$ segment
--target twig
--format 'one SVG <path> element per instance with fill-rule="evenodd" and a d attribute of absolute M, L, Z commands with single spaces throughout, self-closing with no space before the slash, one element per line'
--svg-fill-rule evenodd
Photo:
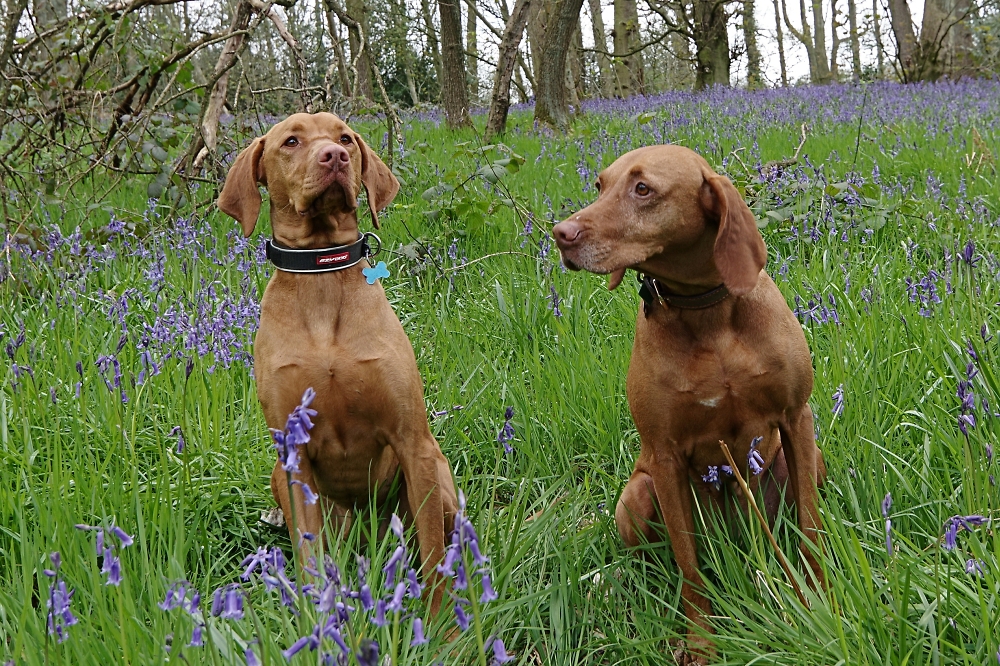
<path fill-rule="evenodd" d="M 752 493 L 749 488 L 724 441 L 719 440 L 719 444 L 729 463 L 730 467 L 756 516 L 768 538 L 777 557 L 801 603 L 808 608 L 809 605 L 797 581 L 785 556 L 776 541 L 769 527 L 766 519 L 761 512 Z"/>
<path fill-rule="evenodd" d="M 515 251 L 502 251 L 485 255 L 453 267 L 442 269 L 443 273 L 453 272 L 467 267 L 480 261 L 490 258 L 503 255 L 518 255 L 531 258 L 535 258 L 534 256 L 527 253 Z"/>
<path fill-rule="evenodd" d="M 788 167 L 797 163 L 801 151 L 806 141 L 808 127 L 804 122 L 801 126 L 801 139 L 793 155 L 790 159 L 771 161 L 762 166 L 762 171 L 766 171 L 772 169 L 779 169 Z"/>

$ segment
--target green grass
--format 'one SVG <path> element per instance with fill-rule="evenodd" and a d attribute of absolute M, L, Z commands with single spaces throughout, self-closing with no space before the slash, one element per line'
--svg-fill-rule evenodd
<path fill-rule="evenodd" d="M 756 524 L 748 520 L 726 533 L 707 520 L 699 540 L 722 664 L 986 664 L 1000 650 L 1000 536 L 992 525 L 960 534 L 956 551 L 941 549 L 942 524 L 954 514 L 999 515 L 1000 503 L 984 447 L 1000 443 L 998 420 L 982 416 L 980 398 L 1000 409 L 997 338 L 984 342 L 979 328 L 998 331 L 998 182 L 994 171 L 965 168 L 964 127 L 928 137 L 921 125 L 866 126 L 856 167 L 852 163 L 857 125 L 814 127 L 804 149 L 813 164 L 799 185 L 764 186 L 729 156 L 726 168 L 764 221 L 772 273 L 789 302 L 833 295 L 841 324 L 805 324 L 817 374 L 812 403 L 830 476 L 822 495 L 828 587 L 802 608 Z M 248 366 L 197 356 L 189 377 L 183 360 L 154 357 L 162 372 L 137 387 L 143 330 L 167 307 L 204 294 L 203 280 L 234 295 L 264 288 L 269 271 L 210 259 L 208 248 L 225 257 L 236 223 L 211 211 L 198 249 L 173 250 L 162 233 L 176 216 L 155 217 L 137 186 L 116 198 L 116 215 L 155 230 L 143 240 L 111 238 L 115 257 L 81 272 L 82 259 L 62 248 L 52 265 L 12 253 L 11 277 L 0 284 L 1 348 L 25 328 L 25 343 L 0 365 L 0 655 L 19 664 L 242 663 L 247 640 L 267 664 L 285 663 L 280 652 L 313 627 L 311 610 L 295 619 L 258 583 L 251 585 L 247 617 L 241 621 L 209 620 L 205 648 L 186 648 L 193 623 L 184 613 L 157 608 L 171 582 L 186 577 L 208 598 L 215 587 L 237 580 L 241 558 L 261 545 L 289 546 L 287 533 L 257 520 L 272 503 L 268 481 L 274 457 Z M 593 194 L 581 192 L 579 144 L 607 132 L 635 139 L 643 130 L 633 119 L 580 118 L 574 135 L 562 140 L 532 133 L 524 116 L 506 144 L 527 161 L 492 194 L 480 180 L 428 202 L 420 194 L 443 181 L 454 186 L 476 171 L 477 137 L 413 122 L 408 128 L 403 190 L 382 221 L 384 246 L 395 251 L 416 237 L 433 247 L 434 262 L 386 252 L 392 275 L 382 283 L 418 354 L 429 412 L 450 409 L 430 423 L 455 473 L 491 563 L 500 599 L 482 609 L 484 635 L 499 634 L 520 664 L 670 664 L 671 641 L 685 634 L 677 571 L 667 547 L 652 544 L 648 559 L 624 550 L 614 526 L 613 508 L 639 449 L 623 392 L 638 298 L 631 282 L 610 294 L 601 277 L 561 271 L 556 252 L 538 253 L 547 224 Z M 410 649 L 407 622 L 380 630 L 358 618 L 353 631 L 399 647 L 399 663 L 477 663 L 473 631 L 451 639 L 440 625 L 427 648 Z M 694 125 L 671 139 L 704 150 L 715 165 L 756 138 L 761 162 L 790 156 L 798 142 L 798 127 L 777 126 L 748 139 Z M 122 552 L 122 585 L 105 586 L 90 534 L 74 529 L 74 523 L 109 524 L 113 521 L 137 538 Z M 75 592 L 71 606 L 79 621 L 60 645 L 46 634 L 49 552 L 62 553 L 61 576 Z M 110 304 L 132 287 L 124 320 L 129 336 L 119 356 L 128 403 L 107 389 L 94 362 L 115 350 L 123 330 Z M 965 438 L 958 430 L 957 384 L 966 374 L 966 340 L 976 345 L 977 424 Z M 912 187 L 906 194 L 866 186 L 867 206 L 850 206 L 837 186 L 853 168 L 867 180 L 876 162 L 886 183 L 898 178 Z M 359 539 L 367 527 L 359 523 L 334 554 L 349 572 L 358 552 L 382 563 L 395 545 Z M 933 268 L 939 273 L 940 301 L 925 318 L 907 296 L 906 277 L 918 283 Z M 817 241 L 790 234 L 791 223 L 817 219 L 829 209 L 839 230 L 856 221 L 846 243 L 824 230 Z M 67 206 L 46 210 L 67 233 L 108 223 Z M 794 511 L 788 508 L 777 524 L 777 538 L 799 572 Z M 496 437 L 507 405 L 515 407 L 515 452 L 505 457 Z M 887 555 L 880 503 L 889 491 L 895 555 Z M 975 267 L 950 259 L 970 239 L 981 257 Z M 445 252 L 453 240 L 468 260 L 499 253 L 462 269 Z M 157 301 L 146 273 L 161 258 L 165 276 Z M 895 132 L 906 146 L 894 157 L 877 148 Z M 926 192 L 927 172 L 941 180 L 945 200 Z M 183 427 L 188 447 L 177 456 L 173 427 Z M 832 416 L 833 394 L 843 385 L 844 412 Z M 965 574 L 969 558 L 982 560 L 983 577 Z M 83 361 L 82 395 L 75 398 L 76 362 Z M 13 387 L 13 363 L 33 369 Z M 534 233 L 523 236 L 525 210 L 534 214 Z M 560 297 L 561 318 L 551 308 L 551 287 Z M 317 653 L 305 652 L 294 663 L 317 663 Z M 520 215 L 504 203 L 508 191 L 519 204 Z M 486 161 L 505 157 L 503 150 L 486 150 Z M 983 132 L 995 155 L 998 138 Z M 270 230 L 263 219 L 254 241 Z M 40 209 L 31 224 L 47 224 Z M 360 123 L 370 137 L 382 130 Z M 975 199 L 989 211 L 974 215 Z"/>

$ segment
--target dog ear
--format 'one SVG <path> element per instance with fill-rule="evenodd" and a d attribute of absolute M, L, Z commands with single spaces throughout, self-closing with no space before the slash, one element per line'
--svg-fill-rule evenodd
<path fill-rule="evenodd" d="M 362 171 L 361 176 L 362 184 L 366 190 L 373 223 L 376 229 L 381 228 L 377 212 L 385 208 L 396 196 L 400 187 L 399 182 L 388 167 L 367 145 L 359 135 L 355 134 L 355 139 L 361 150 L 362 160 Z"/>
<path fill-rule="evenodd" d="M 266 184 L 266 179 L 261 167 L 261 158 L 264 146 L 264 137 L 258 137 L 245 149 L 239 154 L 228 172 L 223 188 L 217 201 L 218 208 L 241 223 L 244 237 L 250 237 L 257 222 L 262 202 L 262 198 L 258 188 L 258 183 Z"/>
<path fill-rule="evenodd" d="M 760 272 L 766 264 L 767 251 L 753 214 L 739 193 L 728 178 L 715 174 L 706 174 L 702 194 L 702 206 L 720 221 L 714 248 L 714 261 L 728 290 L 737 296 L 749 293 L 757 284 Z"/>

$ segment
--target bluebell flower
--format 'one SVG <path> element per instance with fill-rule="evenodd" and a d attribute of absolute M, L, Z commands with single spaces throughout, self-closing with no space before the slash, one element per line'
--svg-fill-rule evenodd
<path fill-rule="evenodd" d="M 844 403 L 844 385 L 840 384 L 832 396 L 833 404 L 832 412 L 835 417 L 840 415 L 843 411 Z"/>
<path fill-rule="evenodd" d="M 237 584 L 231 584 L 218 588 L 215 592 L 211 611 L 211 615 L 225 619 L 238 620 L 242 619 L 244 615 L 243 606 L 243 592 L 241 587 Z"/>
<path fill-rule="evenodd" d="M 390 529 L 401 542 L 404 541 L 404 526 L 401 519 L 394 512 L 390 519 Z"/>
<path fill-rule="evenodd" d="M 421 595 L 422 587 L 418 580 L 416 571 L 413 568 L 409 568 L 406 576 L 408 584 L 408 593 L 411 598 L 419 599 Z"/>
<path fill-rule="evenodd" d="M 454 589 L 459 590 L 466 590 L 468 587 L 468 579 L 464 564 L 460 559 L 455 570 L 455 576 Z"/>
<path fill-rule="evenodd" d="M 70 603 L 76 590 L 68 590 L 65 582 L 57 577 L 50 587 L 47 603 L 48 612 L 47 619 L 48 634 L 56 636 L 58 644 L 68 639 L 68 627 L 77 624 L 78 620 L 72 613 L 70 609 Z"/>
<path fill-rule="evenodd" d="M 515 438 L 515 431 L 512 422 L 515 410 L 510 406 L 505 408 L 505 421 L 497 436 L 497 441 L 503 446 L 505 454 L 511 453 L 514 450 L 510 443 Z"/>
<path fill-rule="evenodd" d="M 385 585 L 386 589 L 391 589 L 395 587 L 398 570 L 405 557 L 405 546 L 401 545 L 396 548 L 383 568 L 383 571 L 386 575 L 386 581 Z"/>
<path fill-rule="evenodd" d="M 299 472 L 299 447 L 309 442 L 310 438 L 308 431 L 314 426 L 310 418 L 318 413 L 309 407 L 316 395 L 314 390 L 310 387 L 304 392 L 301 402 L 288 417 L 284 431 L 273 430 L 272 434 L 277 452 L 284 471 L 294 474 Z"/>
<path fill-rule="evenodd" d="M 257 551 L 246 556 L 239 566 L 245 567 L 244 573 L 239 577 L 245 581 L 248 580 L 254 571 L 259 567 L 266 567 L 269 561 L 269 550 L 263 547 L 259 547 Z"/>
<path fill-rule="evenodd" d="M 379 645 L 375 640 L 366 638 L 361 641 L 356 656 L 359 666 L 379 666 Z"/>
<path fill-rule="evenodd" d="M 751 473 L 755 476 L 761 474 L 764 470 L 764 460 L 757 448 L 763 440 L 763 436 L 757 436 L 752 439 L 748 456 L 748 466 Z"/>
<path fill-rule="evenodd" d="M 981 577 L 985 576 L 984 566 L 984 562 L 975 558 L 970 558 L 965 565 L 965 570 L 967 574 Z"/>
<path fill-rule="evenodd" d="M 309 505 L 313 505 L 317 503 L 319 498 L 312 490 L 309 485 L 296 479 L 292 481 L 292 485 L 298 485 L 302 490 L 305 504 Z"/>
<path fill-rule="evenodd" d="M 112 554 L 111 549 L 107 549 L 103 561 L 102 573 L 107 573 L 107 579 L 105 585 L 119 586 L 121 582 L 121 570 L 120 559 Z"/>
<path fill-rule="evenodd" d="M 318 641 L 313 634 L 309 634 L 298 639 L 288 648 L 281 653 L 288 662 L 299 652 L 303 649 L 309 646 L 311 650 L 315 650 L 318 645 Z"/>
<path fill-rule="evenodd" d="M 560 318 L 563 315 L 560 308 L 561 298 L 558 296 L 554 283 L 550 285 L 550 303 L 553 313 L 556 318 Z"/>
<path fill-rule="evenodd" d="M 123 529 L 118 526 L 112 526 L 111 533 L 119 539 L 122 547 L 127 547 L 133 545 L 134 541 L 132 537 L 126 533 Z"/>
<path fill-rule="evenodd" d="M 375 606 L 375 615 L 372 617 L 371 622 L 379 627 L 385 626 L 387 622 L 386 615 L 387 605 L 384 599 L 377 599 Z"/>
<path fill-rule="evenodd" d="M 370 588 L 367 584 L 363 584 L 359 592 L 359 597 L 363 609 L 367 612 L 371 611 L 376 606 Z"/>
<path fill-rule="evenodd" d="M 393 596 L 387 604 L 386 609 L 391 612 L 400 612 L 402 609 L 402 603 L 406 592 L 407 584 L 403 582 L 401 582 L 396 585 Z"/>
<path fill-rule="evenodd" d="M 197 622 L 193 628 L 191 639 L 188 645 L 190 647 L 204 647 L 203 632 L 205 626 Z"/>
<path fill-rule="evenodd" d="M 950 551 L 955 549 L 957 545 L 957 535 L 960 528 L 971 531 L 974 526 L 982 525 L 987 520 L 984 516 L 978 515 L 961 516 L 957 515 L 950 518 L 945 522 L 944 531 L 944 540 L 943 545 L 946 550 Z"/>
<path fill-rule="evenodd" d="M 513 660 L 514 658 L 508 654 L 505 646 L 503 642 L 500 638 L 494 638 L 491 646 L 493 654 L 493 664 L 502 664 Z"/>
<path fill-rule="evenodd" d="M 456 618 L 456 622 L 461 631 L 465 631 L 469 629 L 470 623 L 469 617 L 465 612 L 458 600 L 457 599 L 454 607 L 454 611 Z"/>
<path fill-rule="evenodd" d="M 429 642 L 424 634 L 423 623 L 422 619 L 416 616 L 413 620 L 412 627 L 413 637 L 410 643 L 411 648 L 412 647 L 425 644 Z"/>
<path fill-rule="evenodd" d="M 704 482 L 714 487 L 718 490 L 720 487 L 718 466 L 713 466 L 709 465 L 707 469 L 707 473 L 701 477 Z"/>
<path fill-rule="evenodd" d="M 480 603 L 487 603 L 498 599 L 498 596 L 492 586 L 491 578 L 489 573 L 483 570 L 481 577 L 481 581 L 483 592 L 480 598 Z"/>
<path fill-rule="evenodd" d="M 261 666 L 261 662 L 254 652 L 251 646 L 248 645 L 245 650 L 246 666 Z"/>

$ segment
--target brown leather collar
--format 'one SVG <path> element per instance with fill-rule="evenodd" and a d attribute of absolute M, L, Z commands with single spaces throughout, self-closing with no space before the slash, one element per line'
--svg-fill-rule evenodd
<path fill-rule="evenodd" d="M 689 296 L 674 294 L 668 291 L 664 285 L 655 278 L 641 274 L 637 276 L 640 282 L 639 294 L 644 302 L 644 315 L 648 317 L 652 307 L 658 302 L 665 307 L 674 307 L 680 309 L 704 309 L 712 306 L 720 302 L 729 296 L 729 292 L 724 284 L 703 293 Z"/>

